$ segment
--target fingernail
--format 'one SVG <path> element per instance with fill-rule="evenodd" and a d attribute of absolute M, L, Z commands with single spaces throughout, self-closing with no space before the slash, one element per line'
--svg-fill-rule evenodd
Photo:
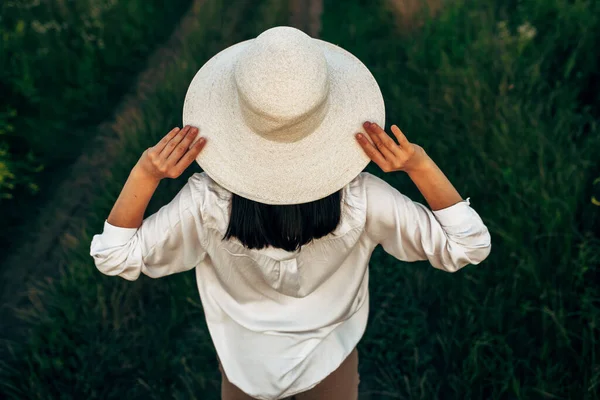
<path fill-rule="evenodd" d="M 356 136 L 359 140 L 362 140 L 363 139 L 363 135 L 361 133 L 357 133 Z"/>
<path fill-rule="evenodd" d="M 363 126 L 366 128 L 367 128 L 369 127 L 371 123 L 369 121 L 365 121 L 367 122 L 364 122 Z"/>
<path fill-rule="evenodd" d="M 207 141 L 206 140 L 204 137 L 203 137 L 202 137 L 198 139 L 198 141 L 201 145 L 202 144 Z"/>

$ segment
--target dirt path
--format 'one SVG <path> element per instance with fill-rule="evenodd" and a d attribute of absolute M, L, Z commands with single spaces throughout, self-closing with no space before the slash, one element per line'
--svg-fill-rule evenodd
<path fill-rule="evenodd" d="M 7 258 L 0 271 L 0 339 L 7 340 L 19 337 L 22 324 L 16 316 L 13 309 L 29 304 L 27 295 L 33 281 L 56 276 L 63 256 L 77 242 L 72 232 L 77 232 L 88 214 L 97 183 L 111 178 L 110 161 L 115 157 L 120 142 L 119 133 L 138 120 L 143 102 L 155 89 L 155 84 L 161 81 L 168 66 L 174 62 L 182 50 L 182 40 L 194 29 L 203 6 L 208 0 L 194 0 L 192 4 L 168 40 L 149 57 L 146 70 L 139 74 L 131 91 L 122 100 L 116 108 L 112 118 L 98 126 L 94 137 L 71 167 L 65 179 L 46 204 L 39 218 L 33 225 L 32 233 L 26 236 L 26 241 Z M 4 346 L 0 346 L 0 353 Z"/>
<path fill-rule="evenodd" d="M 435 16 L 441 9 L 443 5 L 442 0 L 387 0 L 390 7 L 396 16 L 397 26 L 401 33 L 408 33 L 422 26 L 425 21 L 425 16 Z"/>
<path fill-rule="evenodd" d="M 44 210 L 36 224 L 35 234 L 29 236 L 28 241 L 10 255 L 0 271 L 0 361 L 9 347 L 1 343 L 15 341 L 25 336 L 25 326 L 13 310 L 22 307 L 27 308 L 33 300 L 29 294 L 32 282 L 51 279 L 59 275 L 60 266 L 68 257 L 69 252 L 78 242 L 76 234 L 84 224 L 99 183 L 111 178 L 110 162 L 119 151 L 120 139 L 119 132 L 127 131 L 126 127 L 137 122 L 145 100 L 155 89 L 155 82 L 161 82 L 169 65 L 181 52 L 183 39 L 194 29 L 203 4 L 211 0 L 194 0 L 192 5 L 166 43 L 156 50 L 148 60 L 148 68 L 139 75 L 133 89 L 116 108 L 113 118 L 100 125 L 94 139 L 70 169 L 69 175 L 56 191 L 54 197 L 45 205 Z M 313 37 L 319 37 L 321 28 L 321 15 L 323 11 L 323 0 L 288 0 L 289 25 L 302 30 Z M 360 385 L 359 400 L 371 400 L 365 378 Z M 243 8 L 250 0 L 237 0 L 236 7 Z"/>
<path fill-rule="evenodd" d="M 168 67 L 182 50 L 183 39 L 196 27 L 199 14 L 207 0 L 195 0 L 167 42 L 155 50 L 148 60 L 146 70 L 138 75 L 133 91 L 127 94 L 116 108 L 112 118 L 97 127 L 97 133 L 79 158 L 74 162 L 66 178 L 49 201 L 44 205 L 44 209 L 26 241 L 7 258 L 0 271 L 0 340 L 10 341 L 22 335 L 23 325 L 13 310 L 30 304 L 29 293 L 33 282 L 57 276 L 63 258 L 77 242 L 76 233 L 84 223 L 98 183 L 111 179 L 110 162 L 118 152 L 120 141 L 119 132 L 126 131 L 126 127 L 137 122 L 145 99 L 154 92 L 156 82 L 161 82 Z M 321 0 L 291 0 L 289 4 L 290 16 L 289 24 L 303 30 L 313 36 L 317 36 L 320 29 Z M 244 7 L 247 0 L 235 2 L 236 7 Z M 5 347 L 0 345 L 0 355 Z"/>
<path fill-rule="evenodd" d="M 290 18 L 289 21 L 290 26 L 292 26 L 302 30 L 313 37 L 319 37 L 321 26 L 321 16 L 323 9 L 323 0 L 290 0 L 289 5 Z"/>

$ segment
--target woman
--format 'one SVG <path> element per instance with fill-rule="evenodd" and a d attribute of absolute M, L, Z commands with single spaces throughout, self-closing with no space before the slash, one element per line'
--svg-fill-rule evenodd
<path fill-rule="evenodd" d="M 145 151 L 135 165 L 100 234 L 94 236 L 90 251 L 100 272 L 134 281 L 142 273 L 155 278 L 195 268 L 200 296 L 222 374 L 222 399 L 357 399 L 359 382 L 357 345 L 365 330 L 369 311 L 368 262 L 375 247 L 380 243 L 386 252 L 403 261 L 428 260 L 433 267 L 452 272 L 485 259 L 490 251 L 490 236 L 480 217 L 461 196 L 422 148 L 408 141 L 395 124 L 391 129 L 398 143 L 384 132 L 384 102 L 376 80 L 356 57 L 335 45 L 312 38 L 291 27 L 275 27 L 254 39 L 236 44 L 216 55 L 199 70 L 188 89 L 183 109 L 184 129 L 173 128 L 159 143 Z M 142 219 L 148 203 L 161 179 L 178 177 L 195 159 L 205 172 L 193 174 L 173 200 L 148 218 Z M 405 197 L 383 180 L 362 171 L 371 159 L 387 173 L 406 172 L 419 189 L 433 211 Z"/>

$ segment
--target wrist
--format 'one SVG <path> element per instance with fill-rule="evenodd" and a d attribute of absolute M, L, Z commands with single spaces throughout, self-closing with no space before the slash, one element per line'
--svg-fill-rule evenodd
<path fill-rule="evenodd" d="M 412 175 L 421 174 L 430 170 L 436 167 L 435 163 L 433 161 L 421 147 L 417 147 L 417 153 L 413 161 L 409 165 L 404 168 L 404 170 L 408 175 Z"/>
<path fill-rule="evenodd" d="M 158 177 L 150 173 L 138 164 L 136 164 L 130 173 L 130 178 L 140 181 L 143 181 L 148 184 L 153 185 L 158 185 L 161 179 Z"/>

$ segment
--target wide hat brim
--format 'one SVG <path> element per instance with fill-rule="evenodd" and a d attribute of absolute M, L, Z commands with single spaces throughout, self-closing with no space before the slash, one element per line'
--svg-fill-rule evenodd
<path fill-rule="evenodd" d="M 361 124 L 365 121 L 375 122 L 383 127 L 385 123 L 385 109 L 383 97 L 375 78 L 364 64 L 349 52 L 328 42 L 312 38 L 321 48 L 327 61 L 330 82 L 328 110 L 320 125 L 309 135 L 295 142 L 288 143 L 269 140 L 254 132 L 246 125 L 239 106 L 234 74 L 234 68 L 237 58 L 255 39 L 240 42 L 218 53 L 202 66 L 193 79 L 186 94 L 183 110 L 183 124 L 199 127 L 199 136 L 207 138 L 207 143 L 196 159 L 201 168 L 217 183 L 235 194 L 260 203 L 281 205 L 306 203 L 323 198 L 341 189 L 354 179 L 371 161 L 354 137 L 357 132 L 365 132 Z"/>

